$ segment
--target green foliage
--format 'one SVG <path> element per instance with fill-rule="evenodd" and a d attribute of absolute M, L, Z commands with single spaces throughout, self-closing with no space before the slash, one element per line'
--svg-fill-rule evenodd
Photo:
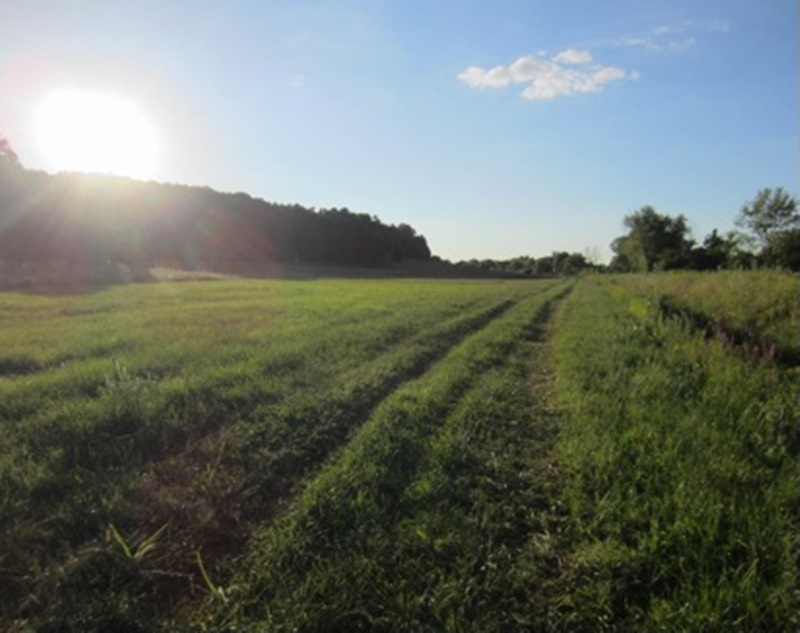
<path fill-rule="evenodd" d="M 766 248 L 774 236 L 788 230 L 800 228 L 800 214 L 797 209 L 797 200 L 781 187 L 760 189 L 753 200 L 743 206 L 737 219 L 737 225 L 749 231 L 751 238 L 759 248 Z"/>
<path fill-rule="evenodd" d="M 611 244 L 615 255 L 611 265 L 613 269 L 625 272 L 630 271 L 648 272 L 654 270 L 668 270 L 685 266 L 691 244 L 687 237 L 689 232 L 685 217 L 681 215 L 675 218 L 657 213 L 652 206 L 648 205 L 625 217 L 624 224 L 628 231 L 627 235 L 618 238 Z"/>
<path fill-rule="evenodd" d="M 27 278 L 19 268 L 43 269 L 56 283 L 119 281 L 121 266 L 133 279 L 142 279 L 144 270 L 159 264 L 187 269 L 259 274 L 268 266 L 299 263 L 363 267 L 380 267 L 403 261 L 428 261 L 431 255 L 426 239 L 405 223 L 399 226 L 383 224 L 377 217 L 340 208 L 314 210 L 297 205 L 269 203 L 242 193 L 219 193 L 208 188 L 139 181 L 114 176 L 71 174 L 51 175 L 22 168 L 5 140 L 0 141 L 0 261 L 15 274 L 7 276 Z"/>
<path fill-rule="evenodd" d="M 737 225 L 745 229 L 744 239 L 751 248 L 755 249 L 762 263 L 768 266 L 785 268 L 800 271 L 800 214 L 797 200 L 781 187 L 760 189 L 752 201 L 743 206 L 736 221 Z"/>
<path fill-rule="evenodd" d="M 794 228 L 781 231 L 771 235 L 767 246 L 762 253 L 762 258 L 765 264 L 769 266 L 782 268 L 794 271 L 800 271 L 800 228 Z"/>
<path fill-rule="evenodd" d="M 616 281 L 643 296 L 653 304 L 662 306 L 669 310 L 682 313 L 704 328 L 707 336 L 719 337 L 746 344 L 752 352 L 767 354 L 774 348 L 789 361 L 800 358 L 800 342 L 798 338 L 798 300 L 800 289 L 795 275 L 773 271 L 750 271 L 746 272 L 722 271 L 712 275 L 684 272 L 666 275 L 634 276 L 620 278 Z"/>
<path fill-rule="evenodd" d="M 702 245 L 692 248 L 689 254 L 689 268 L 701 271 L 748 267 L 738 265 L 737 259 L 738 251 L 738 243 L 736 235 L 732 233 L 722 237 L 715 228 L 711 233 L 704 238 Z"/>
<path fill-rule="evenodd" d="M 573 275 L 596 268 L 585 256 L 579 253 L 569 253 L 561 251 L 552 253 L 552 255 L 537 258 L 522 256 L 506 260 L 471 260 L 458 262 L 456 266 L 462 270 L 469 270 L 493 274 L 506 275 L 511 277 L 526 276 L 547 276 L 558 275 L 562 276 Z"/>
<path fill-rule="evenodd" d="M 126 558 L 135 561 L 140 561 L 155 549 L 159 538 L 169 525 L 165 524 L 149 536 L 141 538 L 135 544 L 129 544 L 127 540 L 122 536 L 113 523 L 109 523 L 105 533 L 105 540 L 108 542 L 114 542 L 118 544 Z"/>

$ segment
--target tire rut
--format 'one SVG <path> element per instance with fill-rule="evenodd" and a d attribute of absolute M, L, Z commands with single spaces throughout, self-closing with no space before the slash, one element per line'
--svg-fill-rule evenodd
<path fill-rule="evenodd" d="M 467 368 L 442 383 L 440 374 L 439 384 L 433 391 L 411 392 L 388 408 L 379 411 L 336 462 L 314 482 L 304 502 L 277 531 L 265 532 L 258 538 L 272 543 L 266 553 L 257 555 L 244 566 L 265 570 L 266 578 L 244 581 L 256 588 L 248 603 L 252 618 L 260 611 L 260 604 L 273 602 L 272 593 L 289 581 L 283 571 L 293 577 L 292 583 L 319 585 L 320 580 L 298 580 L 303 574 L 319 568 L 309 552 L 361 550 L 365 543 L 360 540 L 367 524 L 370 532 L 390 531 L 402 519 L 409 487 L 428 468 L 427 456 L 438 436 L 447 436 L 447 426 L 452 414 L 469 410 L 467 398 L 475 396 L 474 390 L 481 376 L 505 365 L 507 359 L 517 350 L 521 340 L 528 347 L 544 340 L 555 304 L 569 292 L 569 287 L 536 307 L 536 313 L 527 324 L 514 325 L 521 333 L 521 339 L 505 335 L 490 343 L 476 356 L 467 356 Z M 542 471 L 552 472 L 552 459 L 548 451 Z M 295 552 L 294 547 L 302 547 L 304 552 Z M 352 498 L 361 499 L 353 505 Z"/>
<path fill-rule="evenodd" d="M 202 549 L 204 565 L 214 577 L 227 576 L 226 566 L 240 554 L 254 526 L 260 526 L 274 519 L 289 502 L 298 483 L 320 468 L 331 454 L 362 424 L 383 401 L 404 384 L 419 377 L 462 341 L 479 331 L 526 297 L 504 301 L 471 317 L 460 320 L 436 337 L 436 344 L 380 375 L 374 384 L 364 384 L 356 379 L 326 396 L 282 417 L 281 424 L 288 433 L 269 439 L 269 424 L 264 431 L 251 430 L 240 435 L 244 428 L 224 427 L 191 439 L 185 451 L 155 461 L 144 476 L 122 493 L 113 514 L 115 524 L 125 526 L 132 542 L 143 539 L 166 526 L 157 543 L 157 556 L 148 557 L 126 582 L 125 592 L 150 597 L 159 613 L 170 613 L 175 605 L 204 585 L 195 554 Z M 107 555 L 108 548 L 90 542 L 43 572 L 33 586 L 23 587 L 31 605 L 43 599 L 65 580 L 61 571 L 79 565 L 89 565 Z M 401 344 L 423 346 L 432 336 L 427 331 Z M 248 459 L 230 462 L 230 452 L 238 452 Z M 300 451 L 290 449 L 299 442 L 305 447 Z M 391 350 L 372 362 L 377 365 Z"/>

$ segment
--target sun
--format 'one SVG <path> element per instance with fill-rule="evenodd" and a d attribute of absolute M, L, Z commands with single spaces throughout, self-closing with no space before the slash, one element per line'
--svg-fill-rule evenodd
<path fill-rule="evenodd" d="M 47 94 L 37 107 L 34 114 L 34 125 L 38 143 L 53 171 L 70 171 L 107 173 L 144 179 L 154 178 L 158 167 L 158 139 L 155 127 L 139 107 L 124 99 L 111 95 L 69 90 L 59 90 Z"/>

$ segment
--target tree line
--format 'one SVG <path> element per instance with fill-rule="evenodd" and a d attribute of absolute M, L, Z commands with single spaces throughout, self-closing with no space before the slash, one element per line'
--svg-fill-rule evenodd
<path fill-rule="evenodd" d="M 319 209 L 267 202 L 244 193 L 223 193 L 204 187 L 138 181 L 117 176 L 64 173 L 54 175 L 24 168 L 6 139 L 0 138 L 0 261 L 5 263 L 80 262 L 100 266 L 113 262 L 137 268 L 165 265 L 187 268 L 223 269 L 228 266 L 293 263 L 370 267 L 387 265 L 404 260 L 429 260 L 431 255 L 426 239 L 407 224 L 387 225 L 376 217 L 344 208 Z"/>
<path fill-rule="evenodd" d="M 611 245 L 614 255 L 609 267 L 614 272 L 647 272 L 659 270 L 689 269 L 694 270 L 745 269 L 757 267 L 777 267 L 796 271 L 800 270 L 800 216 L 797 199 L 780 187 L 760 189 L 754 198 L 743 206 L 735 220 L 737 229 L 722 235 L 715 229 L 698 244 L 692 239 L 685 216 L 674 217 L 658 213 L 652 206 L 646 205 L 623 219 L 628 232 L 614 240 Z"/>
<path fill-rule="evenodd" d="M 488 259 L 479 260 L 475 259 L 459 261 L 455 263 L 455 267 L 464 271 L 471 271 L 512 276 L 527 276 L 574 275 L 586 270 L 601 268 L 590 261 L 582 254 L 563 251 L 556 251 L 549 255 L 536 258 L 529 256 L 520 256 L 504 260 Z"/>
<path fill-rule="evenodd" d="M 98 268 L 117 263 L 142 271 L 154 265 L 221 270 L 231 267 L 284 263 L 377 267 L 408 260 L 433 261 L 426 239 L 407 224 L 388 225 L 373 216 L 343 208 L 319 209 L 267 202 L 244 193 L 223 193 L 204 187 L 138 181 L 114 176 L 78 174 L 50 174 L 24 168 L 7 140 L 0 136 L 0 264 L 33 263 L 83 263 Z M 797 200 L 780 187 L 763 189 L 741 209 L 736 219 L 737 230 L 722 235 L 715 229 L 698 244 L 692 237 L 685 216 L 665 216 L 648 204 L 623 218 L 627 232 L 610 244 L 614 255 L 608 267 L 597 265 L 582 254 L 559 251 L 543 257 L 522 256 L 504 260 L 474 259 L 446 265 L 465 274 L 516 276 L 571 275 L 588 269 L 633 272 L 682 269 L 705 270 L 766 266 L 800 270 L 800 215 Z"/>
<path fill-rule="evenodd" d="M 554 252 L 549 256 L 538 258 L 523 256 L 504 260 L 476 259 L 458 262 L 454 266 L 467 270 L 516 276 L 569 275 L 588 270 L 619 272 L 645 272 L 675 270 L 695 270 L 746 269 L 766 267 L 800 270 L 800 216 L 797 199 L 780 187 L 760 189 L 754 198 L 743 206 L 735 220 L 737 229 L 722 236 L 716 228 L 699 243 L 692 238 L 686 217 L 681 214 L 675 217 L 659 213 L 649 204 L 624 217 L 623 224 L 628 232 L 612 241 L 613 258 L 608 266 L 598 265 L 580 253 Z"/>

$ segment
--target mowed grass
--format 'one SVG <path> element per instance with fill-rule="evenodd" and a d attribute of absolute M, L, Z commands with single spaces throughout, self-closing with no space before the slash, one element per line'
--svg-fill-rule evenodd
<path fill-rule="evenodd" d="M 521 302 L 453 350 L 423 376 L 398 389 L 378 407 L 339 456 L 311 481 L 298 502 L 281 521 L 261 532 L 230 587 L 221 589 L 231 602 L 217 600 L 217 626 L 235 626 L 246 630 L 387 631 L 500 631 L 536 625 L 547 620 L 548 614 L 535 599 L 548 567 L 555 565 L 552 548 L 555 496 L 550 493 L 546 460 L 555 437 L 551 415 L 530 388 L 535 361 L 548 362 L 533 350 L 545 340 L 541 328 L 552 301 L 567 289 L 562 285 Z"/>
<path fill-rule="evenodd" d="M 569 471 L 568 502 L 580 528 L 571 557 L 573 568 L 564 584 L 570 589 L 574 618 L 587 630 L 702 631 L 795 631 L 798 627 L 798 450 L 800 405 L 796 377 L 772 363 L 742 356 L 723 341 L 705 338 L 680 319 L 665 318 L 654 302 L 619 285 L 590 280 L 582 282 L 562 307 L 557 327 L 558 395 L 565 422 L 559 442 L 562 459 Z"/>
<path fill-rule="evenodd" d="M 252 530 L 279 512 L 299 481 L 316 470 L 387 395 L 518 302 L 551 286 L 551 282 L 220 281 L 216 282 L 129 286 L 83 296 L 52 297 L 6 294 L 0 296 L 0 415 L 4 431 L 0 444 L 0 478 L 4 491 L 0 511 L 0 614 L 10 626 L 61 630 L 146 629 L 206 588 L 205 573 L 224 576 Z M 201 573 L 196 552 L 205 557 Z"/>
<path fill-rule="evenodd" d="M 218 281 L 135 285 L 68 297 L 0 294 L 0 629 L 12 631 L 793 631 L 798 629 L 798 473 L 800 404 L 796 368 L 765 354 L 744 353 L 730 331 L 745 323 L 752 343 L 790 346 L 784 330 L 797 316 L 788 302 L 792 278 L 749 275 L 589 277 L 574 281 L 414 281 L 410 280 Z M 755 303 L 759 287 L 778 302 Z M 708 320 L 724 329 L 709 337 Z"/>

